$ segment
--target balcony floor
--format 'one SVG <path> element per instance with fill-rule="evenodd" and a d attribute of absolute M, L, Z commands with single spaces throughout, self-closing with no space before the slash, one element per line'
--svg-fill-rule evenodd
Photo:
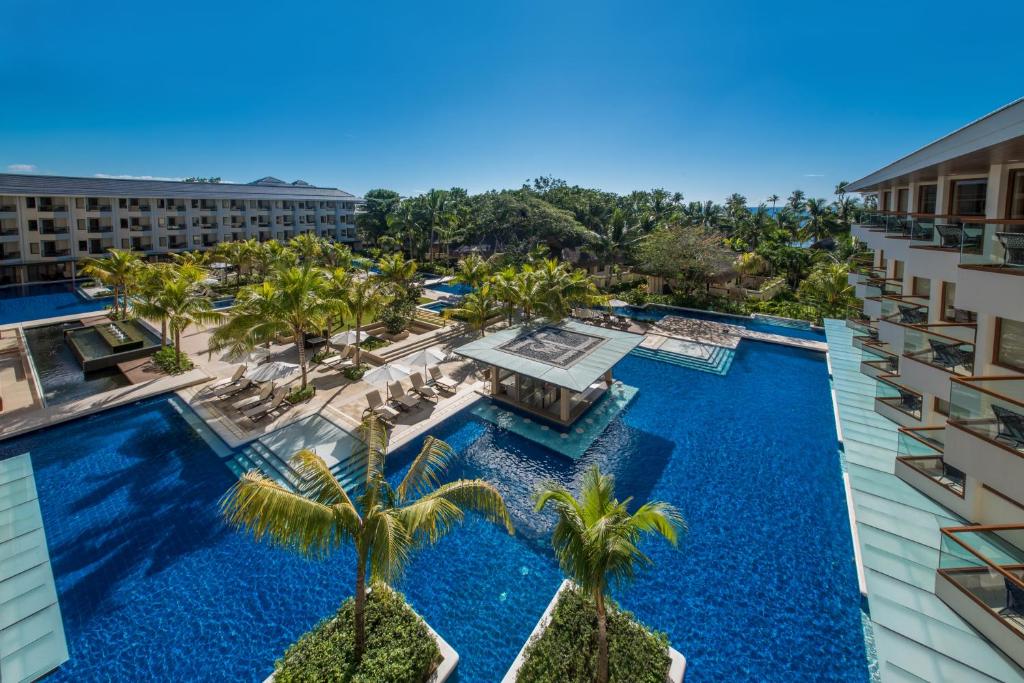
<path fill-rule="evenodd" d="M 876 381 L 859 372 L 863 352 L 851 345 L 853 333 L 842 320 L 825 320 L 836 401 L 842 433 L 845 464 L 852 492 L 858 539 L 865 577 L 881 681 L 1024 681 L 1024 672 L 980 635 L 933 593 L 939 556 L 940 527 L 961 525 L 965 522 L 895 476 L 894 471 L 897 443 L 897 425 L 873 411 Z"/>

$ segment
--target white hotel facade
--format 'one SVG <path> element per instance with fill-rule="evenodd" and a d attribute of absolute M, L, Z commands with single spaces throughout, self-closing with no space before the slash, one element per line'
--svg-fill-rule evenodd
<path fill-rule="evenodd" d="M 335 188 L 316 187 L 298 180 L 290 184 L 269 176 L 247 184 L 208 183 L 0 174 L 0 284 L 7 284 L 72 278 L 78 261 L 105 254 L 109 248 L 133 249 L 156 258 L 176 252 L 209 249 L 222 242 L 250 239 L 285 241 L 299 234 L 312 233 L 344 242 L 356 241 L 354 214 L 359 197 Z"/>
<path fill-rule="evenodd" d="M 849 190 L 877 197 L 879 211 L 853 227 L 853 234 L 865 247 L 849 277 L 863 306 L 852 312 L 846 324 L 855 330 L 854 345 L 865 351 L 860 371 L 877 380 L 874 410 L 899 425 L 896 475 L 966 521 L 962 527 L 941 530 L 939 568 L 935 576 L 935 594 L 1019 665 L 1024 666 L 1024 100 L 1019 100 L 849 185 Z"/>

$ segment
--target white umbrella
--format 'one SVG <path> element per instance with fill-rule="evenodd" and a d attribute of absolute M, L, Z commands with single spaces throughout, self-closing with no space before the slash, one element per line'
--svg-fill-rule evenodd
<path fill-rule="evenodd" d="M 356 340 L 356 332 L 352 330 L 347 330 L 347 331 L 336 333 L 329 338 L 329 341 L 332 345 L 339 346 L 354 344 Z"/>
<path fill-rule="evenodd" d="M 215 285 L 220 284 L 219 280 L 215 278 L 206 278 L 202 280 L 201 279 L 200 284 L 209 285 Z"/>
<path fill-rule="evenodd" d="M 616 307 L 625 307 L 629 305 L 628 302 L 618 299 L 612 299 L 608 301 L 608 306 L 615 308 Z"/>
<path fill-rule="evenodd" d="M 270 350 L 263 347 L 257 347 L 249 351 L 228 355 L 224 358 L 229 362 L 238 363 L 238 362 L 251 363 L 259 363 L 266 359 L 270 354 Z"/>
<path fill-rule="evenodd" d="M 401 380 L 410 375 L 412 371 L 408 368 L 401 365 L 389 363 L 370 370 L 363 375 L 362 379 L 372 385 L 384 385 L 386 390 L 386 396 L 389 396 L 390 387 L 390 383 Z"/>
<path fill-rule="evenodd" d="M 257 382 L 263 382 L 281 379 L 290 375 L 300 368 L 298 364 L 275 361 L 261 365 L 250 371 L 245 375 L 250 379 Z"/>
<path fill-rule="evenodd" d="M 221 270 L 228 269 L 232 267 L 231 265 L 225 262 L 215 262 L 208 265 L 209 268 L 214 269 Z"/>
<path fill-rule="evenodd" d="M 436 348 L 429 347 L 421 350 L 412 356 L 402 360 L 410 365 L 423 366 L 425 371 L 427 365 L 442 362 L 447 358 L 447 354 Z"/>

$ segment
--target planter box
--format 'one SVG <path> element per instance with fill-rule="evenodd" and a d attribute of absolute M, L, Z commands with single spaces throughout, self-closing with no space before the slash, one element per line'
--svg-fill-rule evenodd
<path fill-rule="evenodd" d="M 500 683 L 516 683 L 519 671 L 525 661 L 525 652 L 530 642 L 541 635 L 550 623 L 551 615 L 562 593 L 572 586 L 572 582 L 566 579 L 561 584 L 540 618 L 537 624 L 524 644 L 513 663 Z M 682 683 L 685 675 L 686 660 L 684 656 L 673 648 L 669 646 L 669 654 L 671 661 L 666 680 L 667 683 Z"/>

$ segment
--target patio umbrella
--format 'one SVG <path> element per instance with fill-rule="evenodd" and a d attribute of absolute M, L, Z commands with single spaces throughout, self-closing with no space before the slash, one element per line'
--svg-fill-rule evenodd
<path fill-rule="evenodd" d="M 363 380 L 372 385 L 378 386 L 383 384 L 386 390 L 386 398 L 389 398 L 390 383 L 401 380 L 410 375 L 412 371 L 408 368 L 401 365 L 389 363 L 366 372 L 363 376 Z"/>
<path fill-rule="evenodd" d="M 242 362 L 247 363 L 259 363 L 266 359 L 270 354 L 270 350 L 263 347 L 256 347 L 250 351 L 226 355 L 223 359 L 229 362 L 236 363 Z"/>
<path fill-rule="evenodd" d="M 448 356 L 439 349 L 429 347 L 421 350 L 412 356 L 402 360 L 410 365 L 423 366 L 425 373 L 427 365 L 439 363 L 443 362 Z"/>
<path fill-rule="evenodd" d="M 290 375 L 300 368 L 298 364 L 275 361 L 261 365 L 250 371 L 245 375 L 250 379 L 257 382 L 263 382 L 281 379 Z"/>
<path fill-rule="evenodd" d="M 620 299 L 616 299 L 612 298 L 614 299 L 609 300 L 607 305 L 613 308 L 621 307 L 625 307 L 629 305 L 628 303 Z"/>
<path fill-rule="evenodd" d="M 222 270 L 228 269 L 232 267 L 231 265 L 225 262 L 215 262 L 208 265 L 209 269 Z"/>
<path fill-rule="evenodd" d="M 339 332 L 333 335 L 329 339 L 329 341 L 332 345 L 339 346 L 354 344 L 356 340 L 356 332 L 352 330 L 348 330 L 343 332 Z"/>

